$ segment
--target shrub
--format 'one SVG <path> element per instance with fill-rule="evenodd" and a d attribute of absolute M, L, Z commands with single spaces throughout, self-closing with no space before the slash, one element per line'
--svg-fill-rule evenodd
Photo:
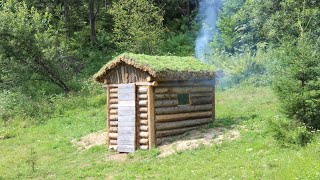
<path fill-rule="evenodd" d="M 301 122 L 307 125 L 308 129 L 320 129 L 320 77 L 319 44 L 307 38 L 301 38 L 295 41 L 285 43 L 278 49 L 277 58 L 277 63 L 275 67 L 275 73 L 274 88 L 280 99 L 283 108 L 288 117 Z"/>
<path fill-rule="evenodd" d="M 281 145 L 285 147 L 289 147 L 293 145 L 302 146 L 304 146 L 311 142 L 313 135 L 310 131 L 308 131 L 305 125 L 296 121 L 292 121 L 288 119 L 279 117 L 276 117 L 276 118 L 269 121 L 269 129 L 273 135 L 273 136 Z"/>

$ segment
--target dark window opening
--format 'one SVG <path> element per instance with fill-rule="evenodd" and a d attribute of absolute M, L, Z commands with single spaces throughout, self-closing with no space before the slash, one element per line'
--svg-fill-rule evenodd
<path fill-rule="evenodd" d="M 189 95 L 190 94 L 178 94 L 178 105 L 189 105 L 190 104 Z"/>

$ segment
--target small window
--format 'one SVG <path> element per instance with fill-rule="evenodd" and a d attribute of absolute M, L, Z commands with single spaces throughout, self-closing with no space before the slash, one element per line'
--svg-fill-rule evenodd
<path fill-rule="evenodd" d="M 189 105 L 190 104 L 189 95 L 190 94 L 178 94 L 178 105 Z"/>

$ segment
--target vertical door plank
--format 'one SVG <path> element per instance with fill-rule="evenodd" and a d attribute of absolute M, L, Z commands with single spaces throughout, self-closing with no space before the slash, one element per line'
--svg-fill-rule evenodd
<path fill-rule="evenodd" d="M 135 88 L 135 84 L 120 84 L 118 87 L 118 142 L 118 152 L 134 152 L 135 150 L 135 130 L 136 110 L 135 106 L 136 102 L 135 101 L 136 97 Z"/>

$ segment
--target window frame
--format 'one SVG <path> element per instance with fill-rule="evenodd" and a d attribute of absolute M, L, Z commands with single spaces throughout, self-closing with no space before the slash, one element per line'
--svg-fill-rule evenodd
<path fill-rule="evenodd" d="M 190 93 L 178 93 L 177 96 L 178 102 L 178 106 L 188 106 L 192 105 L 191 100 Z M 187 99 L 187 103 L 185 104 L 180 104 L 181 101 L 180 100 L 179 96 L 181 96 L 182 95 L 186 95 L 187 96 L 186 101 Z"/>

